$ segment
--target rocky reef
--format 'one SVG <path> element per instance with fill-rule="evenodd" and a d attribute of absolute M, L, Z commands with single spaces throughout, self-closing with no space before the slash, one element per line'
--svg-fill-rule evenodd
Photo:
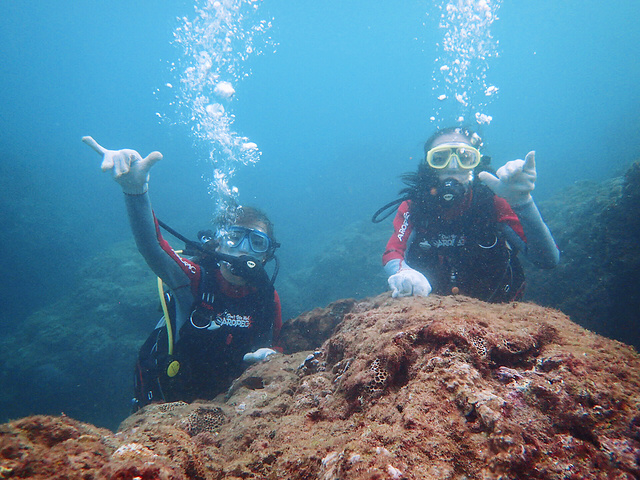
<path fill-rule="evenodd" d="M 209 402 L 154 404 L 125 419 L 116 434 L 64 417 L 32 416 L 0 426 L 0 478 L 135 479 L 442 479 L 632 479 L 640 477 L 640 357 L 632 348 L 583 329 L 559 311 L 526 303 L 492 305 L 460 296 L 394 299 L 385 294 L 360 301 L 339 302 L 292 321 L 289 332 L 315 331 L 317 344 L 309 337 L 299 341 L 315 348 L 297 353 L 275 355 L 247 370 L 226 393 Z"/>
<path fill-rule="evenodd" d="M 2 421 L 35 413 L 65 414 L 115 430 L 120 420 L 129 413 L 133 387 L 133 366 L 137 350 L 160 317 L 158 294 L 155 289 L 155 276 L 150 272 L 131 241 L 115 245 L 84 264 L 77 273 L 78 280 L 73 290 L 59 296 L 57 301 L 37 311 L 0 337 L 0 417 Z"/>
<path fill-rule="evenodd" d="M 566 313 L 574 320 L 589 329 L 640 348 L 640 215 L 640 162 L 633 163 L 624 175 L 600 182 L 580 182 L 560 193 L 551 200 L 542 203 L 540 207 L 561 251 L 561 264 L 553 271 L 542 271 L 532 268 L 527 269 L 527 298 L 540 304 L 554 307 Z"/>

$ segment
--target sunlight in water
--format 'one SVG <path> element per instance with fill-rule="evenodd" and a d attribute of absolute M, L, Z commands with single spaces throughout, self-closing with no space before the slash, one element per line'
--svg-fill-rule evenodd
<path fill-rule="evenodd" d="M 438 46 L 438 56 L 435 60 L 433 79 L 433 92 L 436 99 L 434 112 L 430 119 L 440 128 L 445 122 L 448 126 L 453 121 L 460 123 L 475 121 L 480 124 L 488 124 L 493 118 L 485 112 L 489 103 L 498 92 L 498 88 L 487 81 L 487 72 L 490 59 L 498 56 L 498 43 L 491 34 L 491 27 L 496 18 L 502 0 L 448 0 L 439 5 L 439 27 L 444 33 L 442 41 Z"/>
<path fill-rule="evenodd" d="M 258 12 L 261 0 L 223 0 L 217 1 L 197 0 L 193 18 L 179 18 L 179 24 L 174 33 L 175 43 L 181 50 L 181 55 L 174 69 L 179 82 L 175 94 L 175 107 L 181 121 L 189 125 L 197 146 L 207 152 L 212 171 L 207 179 L 210 183 L 209 190 L 216 203 L 216 216 L 224 216 L 233 211 L 239 190 L 230 183 L 237 168 L 258 162 L 261 153 L 256 144 L 234 130 L 235 117 L 232 107 L 238 84 L 251 73 L 247 66 L 247 59 L 252 55 L 261 55 L 263 46 L 272 45 L 270 39 L 263 40 L 264 34 L 272 26 L 270 21 L 259 19 Z"/>

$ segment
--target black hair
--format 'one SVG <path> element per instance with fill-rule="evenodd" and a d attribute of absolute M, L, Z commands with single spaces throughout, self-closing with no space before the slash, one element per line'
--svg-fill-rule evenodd
<path fill-rule="evenodd" d="M 451 134 L 458 134 L 464 136 L 471 145 L 476 148 L 479 148 L 483 146 L 482 138 L 474 131 L 468 127 L 448 127 L 437 131 L 424 143 L 424 149 L 425 157 L 429 150 L 430 150 L 437 139 L 444 135 Z"/>

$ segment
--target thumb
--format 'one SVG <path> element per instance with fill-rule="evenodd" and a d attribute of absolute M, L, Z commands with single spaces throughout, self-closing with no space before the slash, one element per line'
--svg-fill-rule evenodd
<path fill-rule="evenodd" d="M 534 174 L 536 169 L 535 160 L 535 151 L 531 151 L 526 155 L 525 160 L 523 167 L 523 171 L 526 172 L 534 172 Z"/>
<path fill-rule="evenodd" d="M 144 170 L 148 171 L 152 166 L 163 158 L 163 156 L 159 151 L 155 151 L 151 153 L 141 161 L 141 166 Z"/>
<path fill-rule="evenodd" d="M 498 189 L 499 189 L 500 181 L 497 177 L 490 173 L 485 171 L 478 173 L 478 178 L 486 185 L 496 194 Z"/>

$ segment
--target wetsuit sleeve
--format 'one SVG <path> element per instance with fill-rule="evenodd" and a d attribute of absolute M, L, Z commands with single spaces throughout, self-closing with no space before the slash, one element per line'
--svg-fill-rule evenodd
<path fill-rule="evenodd" d="M 131 195 L 125 194 L 125 201 L 131 227 L 138 249 L 153 272 L 159 277 L 175 292 L 184 287 L 191 287 L 191 294 L 195 296 L 201 275 L 201 271 L 199 266 L 181 257 L 173 250 L 162 236 L 152 210 L 148 193 L 137 195 Z"/>
<path fill-rule="evenodd" d="M 409 207 L 410 205 L 408 201 L 404 201 L 399 207 L 393 222 L 394 231 L 387 244 L 382 260 L 383 265 L 387 266 L 389 262 L 393 261 L 392 265 L 397 265 L 399 267 L 400 263 L 404 258 L 408 246 L 408 242 L 412 229 L 412 225 L 410 221 Z"/>
<path fill-rule="evenodd" d="M 278 293 L 274 289 L 274 301 L 275 311 L 273 329 L 273 337 L 272 348 L 277 351 L 281 353 L 284 351 L 280 344 L 280 334 L 282 326 L 282 321 L 281 304 Z"/>
<path fill-rule="evenodd" d="M 496 197 L 496 206 L 498 210 L 499 220 L 505 228 L 503 230 L 509 241 L 522 251 L 526 258 L 539 268 L 547 269 L 554 268 L 559 262 L 559 250 L 547 226 L 543 220 L 533 200 L 524 204 L 511 208 L 504 202 L 507 206 L 497 204 L 503 199 Z"/>

